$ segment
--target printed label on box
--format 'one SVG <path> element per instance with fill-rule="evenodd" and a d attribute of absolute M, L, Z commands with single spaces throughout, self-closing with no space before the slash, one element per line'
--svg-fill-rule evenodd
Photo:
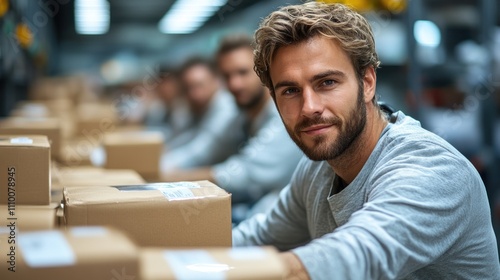
<path fill-rule="evenodd" d="M 170 251 L 164 251 L 164 259 L 169 263 L 177 279 L 197 279 L 220 280 L 226 279 L 225 275 L 225 271 L 232 269 L 234 269 L 226 264 L 222 264 L 213 259 L 207 251 L 200 250 L 176 251 L 174 250 Z"/>
<path fill-rule="evenodd" d="M 188 188 L 170 188 L 168 189 L 160 189 L 160 190 L 165 197 L 169 200 L 180 200 L 187 199 L 195 197 L 195 196 L 192 191 Z"/>
<path fill-rule="evenodd" d="M 19 237 L 19 247 L 21 250 L 25 261 L 28 266 L 37 268 L 42 267 L 53 267 L 74 265 L 76 261 L 76 257 L 71 247 L 62 233 L 55 231 L 44 231 L 42 232 L 36 232 L 20 234 Z"/>
<path fill-rule="evenodd" d="M 13 138 L 10 140 L 11 144 L 33 144 L 33 139 L 26 137 L 16 137 L 18 138 Z"/>

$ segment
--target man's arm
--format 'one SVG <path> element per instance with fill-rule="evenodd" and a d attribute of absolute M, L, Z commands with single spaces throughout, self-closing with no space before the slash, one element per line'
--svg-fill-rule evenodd
<path fill-rule="evenodd" d="M 474 204 L 481 203 L 481 208 L 486 209 L 487 202 L 484 195 L 476 195 L 484 192 L 480 184 L 480 180 L 474 176 L 469 167 L 464 167 L 464 163 L 448 156 L 436 154 L 430 151 L 425 153 L 433 156 L 422 157 L 428 164 L 408 167 L 408 164 L 401 164 L 402 158 L 387 163 L 366 183 L 377 186 L 368 192 L 368 200 L 361 209 L 352 214 L 347 223 L 332 232 L 312 241 L 307 245 L 293 249 L 293 253 L 300 259 L 312 279 L 399 279 L 428 265 L 442 261 L 443 256 L 451 255 L 460 250 L 456 246 L 466 246 L 464 233 L 471 230 L 470 220 L 488 220 L 487 212 L 478 216 Z M 476 256 L 468 260 L 481 266 Z M 413 158 L 411 154 L 406 154 L 406 158 Z M 460 269 L 461 265 L 456 265 L 455 269 Z M 474 189 L 475 195 L 470 191 Z"/>
<path fill-rule="evenodd" d="M 308 174 L 307 164 L 309 161 L 305 157 L 299 164 L 291 180 L 290 184 L 281 191 L 277 202 L 270 210 L 267 214 L 258 214 L 249 219 L 242 222 L 233 230 L 233 246 L 273 245 L 278 249 L 282 251 L 288 250 L 307 243 L 310 239 L 307 221 L 307 215 L 305 202 L 306 198 L 307 186 L 304 182 L 304 174 Z"/>
<path fill-rule="evenodd" d="M 300 260 L 296 255 L 291 252 L 284 252 L 286 253 L 281 253 L 280 256 L 285 266 L 286 271 L 284 279 L 287 280 L 309 280 L 310 278 L 304 266 Z"/>

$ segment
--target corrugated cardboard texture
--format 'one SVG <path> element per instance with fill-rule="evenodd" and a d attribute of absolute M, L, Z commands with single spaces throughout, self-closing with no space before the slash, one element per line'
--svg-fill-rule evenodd
<path fill-rule="evenodd" d="M 58 204 L 52 203 L 49 205 L 32 206 L 30 205 L 17 205 L 14 211 L 14 215 L 9 215 L 9 213 L 7 205 L 0 205 L 0 220 L 9 222 L 11 221 L 15 222 L 18 230 L 23 231 L 44 230 L 48 230 L 53 229 L 57 226 L 56 215 L 56 209 L 58 206 Z M 17 220 L 8 220 L 8 218 L 14 218 Z"/>
<path fill-rule="evenodd" d="M 131 191 L 121 191 L 113 187 L 92 188 L 84 187 L 64 188 L 65 218 L 68 226 L 79 225 L 107 225 L 115 227 L 124 231 L 132 237 L 135 242 L 141 246 L 165 246 L 182 247 L 205 246 L 231 246 L 231 195 L 208 181 L 200 181 L 201 188 L 190 189 L 196 197 L 179 200 L 168 200 L 159 190 Z"/>
<path fill-rule="evenodd" d="M 0 193 L 0 204 L 8 204 L 8 189 L 9 177 L 8 168 L 15 167 L 15 174 L 10 174 L 15 177 L 15 191 L 16 205 L 48 205 L 50 201 L 50 146 L 46 136 L 27 135 L 22 137 L 27 137 L 33 140 L 33 144 L 12 144 L 11 139 L 20 137 L 18 136 L 9 136 L 5 135 L 0 137 L 0 173 L 0 185 L 3 189 Z"/>
<path fill-rule="evenodd" d="M 7 118 L 0 121 L 0 135 L 43 135 L 47 136 L 50 142 L 51 148 L 51 153 L 52 157 L 57 158 L 60 156 L 62 138 L 61 125 L 58 119 L 52 118 Z"/>
<path fill-rule="evenodd" d="M 5 261 L 0 262 L 0 279 L 19 280 L 37 279 L 44 280 L 60 279 L 83 280 L 91 280 L 130 279 L 132 278 L 120 278 L 125 276 L 138 278 L 138 267 L 137 248 L 126 236 L 119 232 L 111 229 L 107 229 L 98 234 L 76 235 L 69 231 L 62 231 L 73 252 L 76 257 L 76 262 L 74 265 L 54 267 L 35 268 L 29 267 L 23 259 L 23 255 L 21 249 L 17 247 L 16 254 L 16 273 L 7 270 L 9 263 Z M 8 236 L 6 233 L 0 233 L 0 248 L 4 259 L 9 246 L 6 241 Z"/>
<path fill-rule="evenodd" d="M 224 274 L 226 280 L 282 280 L 285 272 L 283 263 L 282 263 L 276 250 L 270 247 L 263 247 L 261 248 L 252 248 L 202 249 L 216 262 L 220 272 Z M 165 258 L 164 254 L 169 249 L 153 248 L 149 248 L 140 250 L 140 279 L 145 280 L 175 280 L 181 278 L 176 278 L 173 267 Z M 191 265 L 199 267 L 205 265 L 202 263 L 198 263 L 192 251 L 186 250 L 187 253 L 192 255 L 192 263 L 186 265 Z M 205 279 L 210 279 L 213 270 L 207 270 Z M 236 257 L 231 254 L 231 250 L 237 250 Z M 240 256 L 246 253 L 246 255 Z"/>
<path fill-rule="evenodd" d="M 128 132 L 121 132 L 109 133 L 104 136 L 103 144 L 106 154 L 106 160 L 105 167 L 111 169 L 132 169 L 136 171 L 142 176 L 148 180 L 155 180 L 159 178 L 159 163 L 163 148 L 164 136 L 158 132 L 136 132 L 130 131 Z"/>

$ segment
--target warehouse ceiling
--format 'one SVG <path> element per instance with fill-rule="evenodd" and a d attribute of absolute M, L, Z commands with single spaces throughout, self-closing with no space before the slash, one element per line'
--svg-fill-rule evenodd
<path fill-rule="evenodd" d="M 225 34 L 236 30 L 251 33 L 257 28 L 258 22 L 270 12 L 283 5 L 300 3 L 306 0 L 228 0 L 226 6 L 222 8 L 216 13 L 197 31 L 191 34 L 163 34 L 158 27 L 158 23 L 175 2 L 175 0 L 108 0 L 110 9 L 110 24 L 109 31 L 102 35 L 85 35 L 77 34 L 75 30 L 75 23 L 74 0 L 61 6 L 59 12 L 54 16 L 55 30 L 55 41 L 58 46 L 59 64 L 57 68 L 61 71 L 69 70 L 76 68 L 95 69 L 94 65 L 98 65 L 105 61 L 118 55 L 132 56 L 146 64 L 155 61 L 181 60 L 187 56 L 194 53 L 209 54 L 215 46 L 219 38 Z M 424 9 L 422 13 L 426 18 L 438 22 L 454 22 L 478 27 L 481 19 L 479 0 L 422 0 Z M 388 20 L 405 24 L 405 19 L 399 15 L 394 15 Z M 495 2 L 497 0 L 482 0 Z"/>
<path fill-rule="evenodd" d="M 171 7 L 176 0 L 146 0 L 142 1 L 130 0 L 108 0 L 110 8 L 110 28 L 108 33 L 104 35 L 99 35 L 100 39 L 104 39 L 108 36 L 114 37 L 113 35 L 120 32 L 124 28 L 130 28 L 131 26 L 140 27 L 137 29 L 145 28 L 156 29 L 160 20 Z M 74 1 L 61 6 L 60 12 L 54 17 L 58 41 L 71 40 L 78 40 L 91 39 L 92 36 L 79 35 L 75 31 L 74 16 Z M 260 2 L 266 2 L 266 0 L 229 0 L 224 9 L 224 7 L 209 20 L 206 24 L 210 24 L 217 23 L 222 24 L 226 14 L 238 13 Z M 284 4 L 288 2 L 297 2 L 295 1 L 282 1 Z M 135 35 L 143 36 L 147 34 L 137 34 Z M 221 13 L 222 9 L 228 12 Z"/>

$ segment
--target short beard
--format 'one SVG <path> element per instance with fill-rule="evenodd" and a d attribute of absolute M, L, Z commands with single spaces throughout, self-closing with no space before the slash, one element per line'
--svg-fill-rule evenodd
<path fill-rule="evenodd" d="M 238 108 L 242 109 L 243 110 L 248 110 L 253 108 L 260 104 L 266 93 L 263 87 L 261 87 L 259 91 L 255 93 L 249 101 L 243 104 L 241 104 L 237 103 Z"/>
<path fill-rule="evenodd" d="M 285 126 L 291 138 L 309 159 L 316 161 L 333 160 L 344 154 L 353 144 L 359 137 L 366 125 L 366 105 L 363 99 L 364 88 L 362 82 L 358 88 L 358 94 L 356 107 L 350 112 L 345 124 L 338 117 L 325 118 L 307 118 L 298 123 L 293 130 L 287 126 Z M 314 139 L 315 145 L 314 147 L 307 147 L 300 139 L 301 132 L 303 129 L 316 124 L 329 124 L 335 126 L 339 129 L 339 134 L 337 140 L 332 143 L 326 143 L 326 137 L 322 135 L 318 136 Z"/>

